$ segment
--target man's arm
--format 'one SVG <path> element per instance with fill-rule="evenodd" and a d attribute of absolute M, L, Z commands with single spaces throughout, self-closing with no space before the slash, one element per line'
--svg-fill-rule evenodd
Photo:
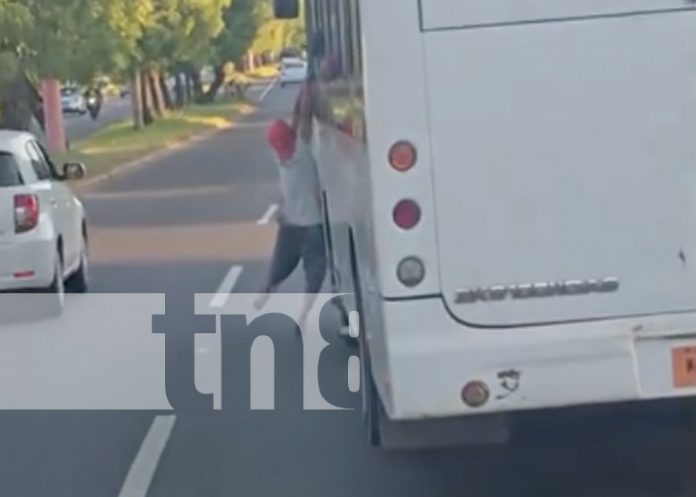
<path fill-rule="evenodd" d="M 305 82 L 301 89 L 294 107 L 292 125 L 293 128 L 303 140 L 306 144 L 310 142 L 312 133 L 312 120 L 314 116 L 313 101 L 313 85 L 309 82 Z"/>

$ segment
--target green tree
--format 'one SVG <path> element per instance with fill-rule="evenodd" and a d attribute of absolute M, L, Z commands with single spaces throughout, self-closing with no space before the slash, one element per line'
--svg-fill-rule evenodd
<path fill-rule="evenodd" d="M 284 47 L 290 47 L 299 48 L 304 46 L 307 44 L 306 35 L 305 17 L 301 15 L 299 19 L 288 21 L 284 21 L 285 25 L 285 32 Z"/>
<path fill-rule="evenodd" d="M 33 18 L 33 27 L 26 41 L 28 48 L 27 62 L 40 77 L 51 80 L 74 81 L 89 85 L 97 73 L 110 73 L 127 70 L 138 56 L 137 43 L 151 22 L 155 7 L 153 0 L 50 0 L 18 0 L 26 5 Z M 55 101 L 57 95 L 52 95 L 50 100 Z M 60 112 L 54 108 L 51 112 Z M 53 92 L 57 91 L 54 84 Z"/>
<path fill-rule="evenodd" d="M 256 36 L 262 21 L 264 0 L 234 0 L 231 6 L 224 11 L 224 29 L 214 41 L 215 55 L 214 61 L 219 65 L 228 62 L 239 62 L 243 55 L 248 51 Z"/>
<path fill-rule="evenodd" d="M 6 55 L 3 61 L 13 63 L 17 54 L 33 24 L 33 18 L 26 5 L 20 1 L 16 0 L 0 0 L 0 54 Z"/>
<path fill-rule="evenodd" d="M 238 52 L 244 52 L 256 32 L 255 7 L 256 0 L 203 0 L 0 0 L 0 85 L 3 76 L 16 73 L 19 65 L 39 78 L 90 83 L 97 74 L 119 74 L 131 80 L 136 127 L 142 121 L 143 111 L 162 112 L 169 101 L 165 75 L 167 71 L 180 72 L 184 67 L 194 77 L 205 64 L 221 65 L 224 61 L 239 57 Z M 235 36 L 224 36 L 223 29 L 232 26 Z"/>
<path fill-rule="evenodd" d="M 273 12 L 272 3 L 268 0 L 264 0 L 260 2 L 258 10 L 261 24 L 251 47 L 252 52 L 257 53 L 270 53 L 276 55 L 284 48 L 288 47 L 299 48 L 305 44 L 305 31 L 304 18 L 301 14 L 297 20 L 279 20 L 274 17 Z"/>
<path fill-rule="evenodd" d="M 239 65 L 243 57 L 249 50 L 257 35 L 263 20 L 263 7 L 267 0 L 233 0 L 232 4 L 223 12 L 224 28 L 213 42 L 214 52 L 211 61 L 215 68 L 215 78 L 210 88 L 205 96 L 206 100 L 212 100 L 224 83 L 225 77 L 225 64 L 232 62 Z"/>
<path fill-rule="evenodd" d="M 52 0 L 48 3 L 44 0 L 17 0 L 31 15 L 31 29 L 25 31 L 23 42 L 26 47 L 25 59 L 40 76 L 66 80 L 74 80 L 86 82 L 99 71 L 111 71 L 124 64 L 141 29 L 140 19 L 150 3 L 146 0 Z"/>
<path fill-rule="evenodd" d="M 155 0 L 155 10 L 152 23 L 148 26 L 138 44 L 141 57 L 140 68 L 143 73 L 146 100 L 151 100 L 155 114 L 161 114 L 171 103 L 166 82 L 165 71 L 172 70 L 177 73 L 184 68 L 188 68 L 190 72 L 199 71 L 203 63 L 210 60 L 214 52 L 210 43 L 224 28 L 223 15 L 226 8 L 230 6 L 231 0 Z"/>
<path fill-rule="evenodd" d="M 0 72 L 9 75 L 9 94 L 5 91 L 3 107 L 12 108 L 16 115 L 14 121 L 26 126 L 32 113 L 36 111 L 34 104 L 29 105 L 28 99 L 33 95 L 28 90 L 24 73 L 47 79 L 87 81 L 99 70 L 110 69 L 117 62 L 116 52 L 128 50 L 127 46 L 119 47 L 114 41 L 120 39 L 114 31 L 112 20 L 107 14 L 116 10 L 119 4 L 135 4 L 135 0 L 119 0 L 108 2 L 101 0 L 54 0 L 47 2 L 40 0 L 0 0 Z M 128 12 L 127 8 L 122 8 L 122 12 Z"/>

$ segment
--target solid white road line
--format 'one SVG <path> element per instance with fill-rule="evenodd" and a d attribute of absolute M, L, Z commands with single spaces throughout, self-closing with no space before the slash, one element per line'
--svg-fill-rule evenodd
<path fill-rule="evenodd" d="M 267 210 L 258 222 L 257 225 L 269 225 L 279 208 L 279 204 L 271 204 Z"/>
<path fill-rule="evenodd" d="M 176 420 L 176 415 L 162 415 L 156 416 L 132 464 L 125 481 L 117 497 L 146 497 L 151 483 L 156 471 L 159 461 L 169 439 Z"/>
<path fill-rule="evenodd" d="M 210 306 L 214 308 L 223 307 L 226 303 L 243 270 L 243 266 L 235 265 L 230 268 L 230 269 L 220 285 L 214 297 L 210 302 Z"/>
<path fill-rule="evenodd" d="M 277 79 L 274 79 L 268 86 L 261 94 L 259 98 L 259 102 L 263 102 L 272 89 L 274 88 L 277 82 Z"/>

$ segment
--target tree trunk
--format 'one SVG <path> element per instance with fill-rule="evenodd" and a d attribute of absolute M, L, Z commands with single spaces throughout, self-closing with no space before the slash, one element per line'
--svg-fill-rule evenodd
<path fill-rule="evenodd" d="M 173 104 L 170 92 L 167 83 L 166 73 L 160 71 L 159 76 L 159 80 L 160 90 L 163 98 L 163 102 L 165 109 L 169 110 L 173 109 Z"/>
<path fill-rule="evenodd" d="M 144 125 L 144 119 L 142 92 L 140 91 L 141 85 L 141 75 L 139 71 L 135 70 L 132 75 L 130 83 L 130 92 L 133 116 L 133 125 L 136 130 L 142 129 Z"/>
<path fill-rule="evenodd" d="M 185 76 L 178 70 L 175 75 L 175 84 L 176 106 L 179 108 L 184 107 L 186 100 L 186 93 L 185 82 L 184 80 Z"/>
<path fill-rule="evenodd" d="M 66 137 L 62 111 L 59 80 L 53 79 L 46 79 L 42 81 L 42 89 L 44 110 L 44 114 L 46 122 L 46 134 L 49 147 L 52 152 L 59 153 L 66 151 Z"/>
<path fill-rule="evenodd" d="M 225 69 L 224 65 L 219 65 L 215 67 L 214 74 L 214 79 L 208 91 L 203 99 L 206 102 L 214 102 L 220 89 L 223 85 L 225 81 Z"/>
<path fill-rule="evenodd" d="M 162 93 L 159 82 L 159 78 L 156 70 L 153 69 L 148 72 L 146 77 L 148 85 L 152 98 L 152 108 L 157 118 L 163 117 L 165 112 Z"/>
<path fill-rule="evenodd" d="M 140 82 L 139 91 L 142 93 L 143 121 L 146 126 L 151 124 L 154 122 L 153 107 L 152 95 L 150 90 L 149 85 L 147 74 L 141 73 L 140 76 Z"/>
<path fill-rule="evenodd" d="M 184 81 L 185 85 L 185 98 L 187 103 L 191 101 L 193 97 L 192 79 L 190 73 L 186 70 L 183 74 Z"/>
<path fill-rule="evenodd" d="M 198 101 L 202 98 L 203 94 L 203 86 L 201 77 L 200 72 L 196 69 L 190 68 L 188 71 L 191 83 L 193 95 L 193 100 Z"/>

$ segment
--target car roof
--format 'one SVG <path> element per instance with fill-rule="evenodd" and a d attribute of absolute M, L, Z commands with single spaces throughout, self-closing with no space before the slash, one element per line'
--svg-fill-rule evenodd
<path fill-rule="evenodd" d="M 5 130 L 0 130 L 0 151 L 9 152 L 15 152 L 20 149 L 24 142 L 30 139 L 35 139 L 31 133 L 21 131 Z"/>

